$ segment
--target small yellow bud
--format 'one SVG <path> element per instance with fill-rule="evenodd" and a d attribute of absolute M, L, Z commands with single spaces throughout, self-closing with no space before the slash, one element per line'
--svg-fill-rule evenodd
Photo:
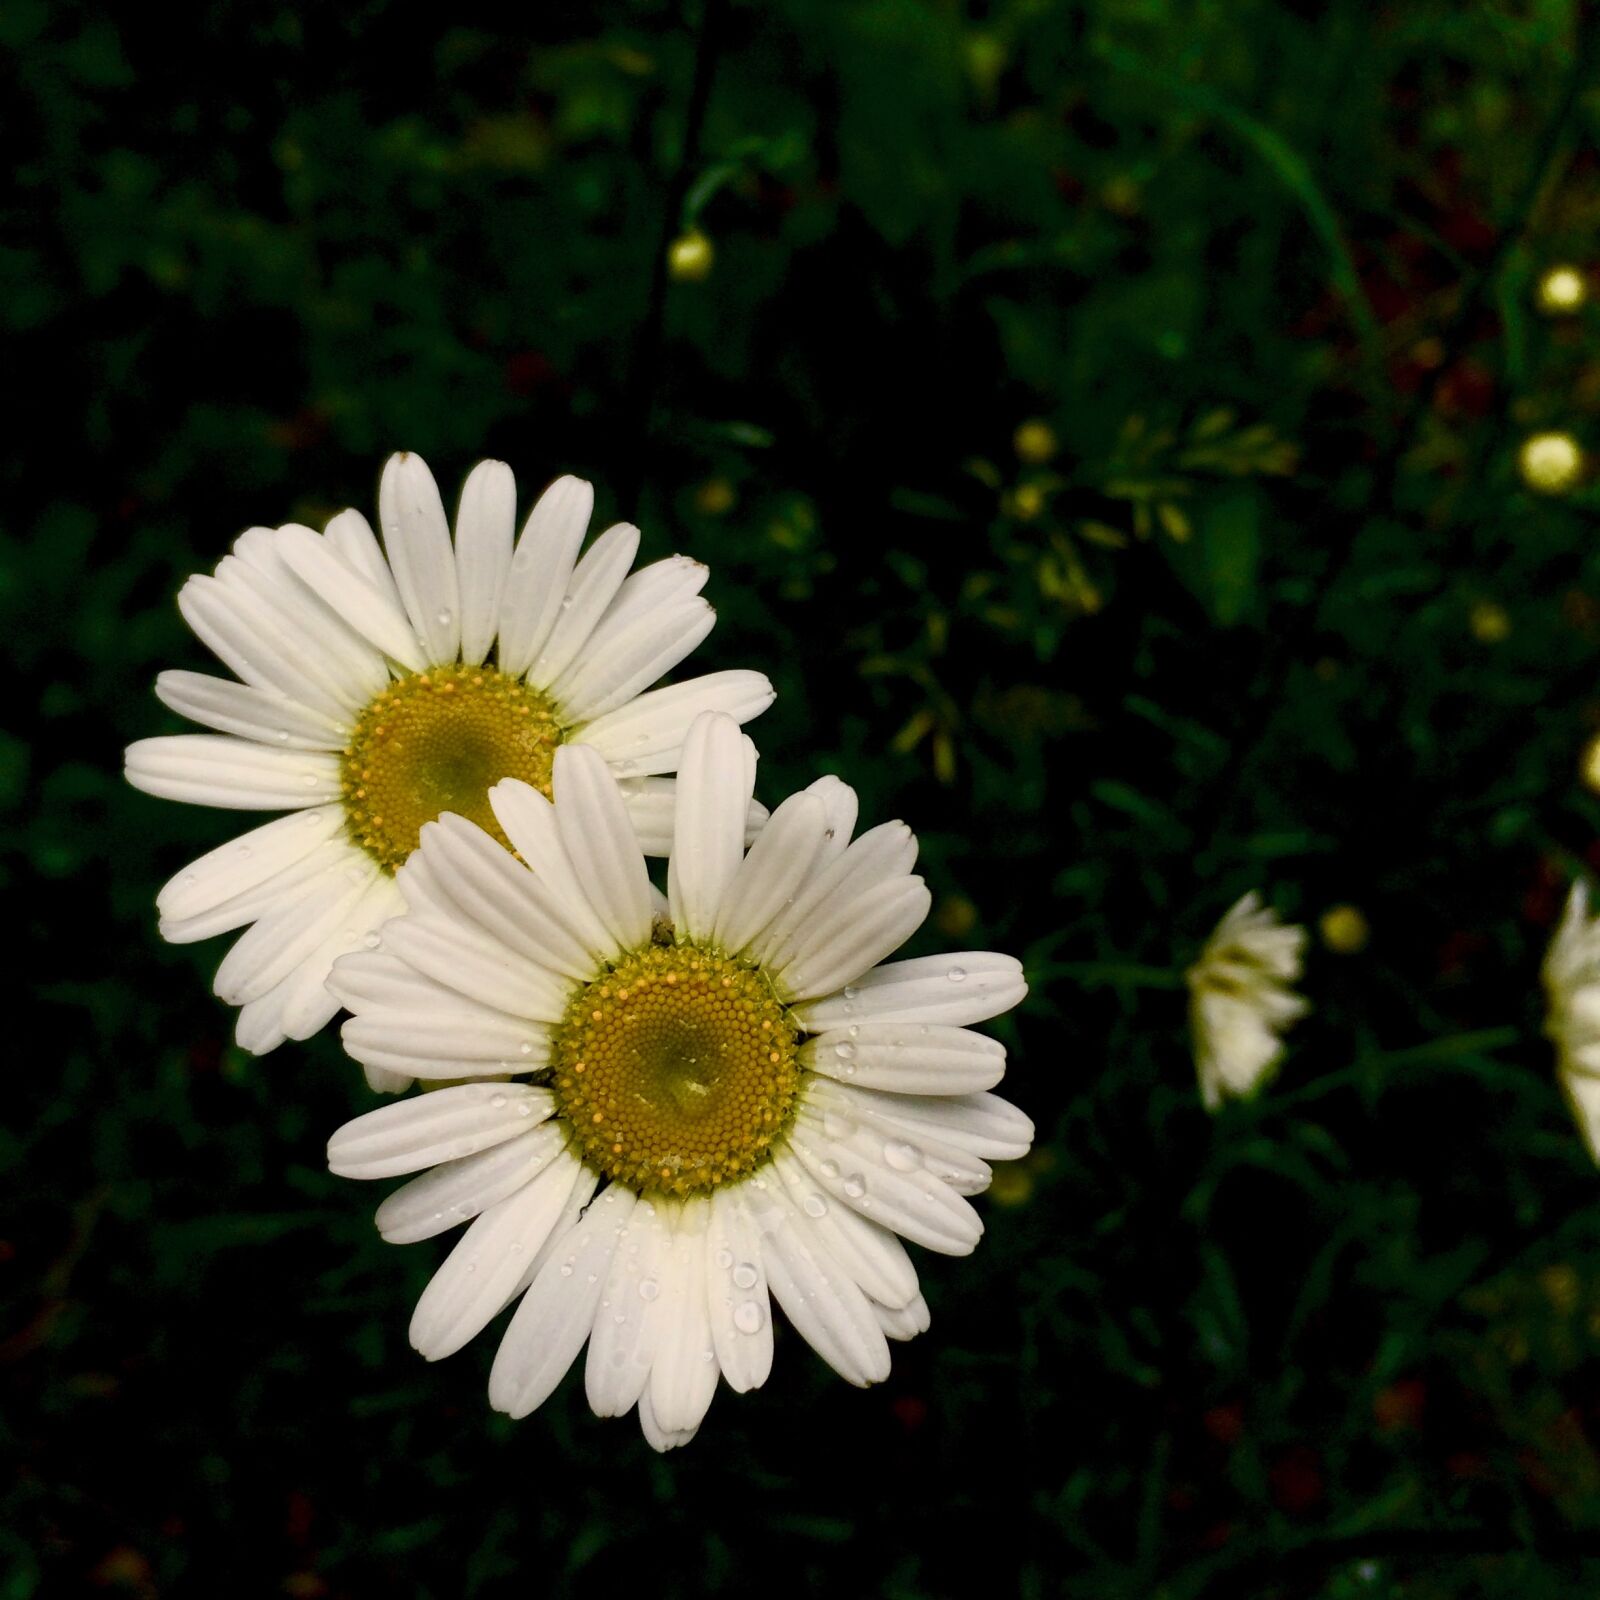
<path fill-rule="evenodd" d="M 1600 734 L 1597 734 L 1586 743 L 1580 761 L 1580 772 L 1583 783 L 1592 791 L 1600 794 Z"/>
<path fill-rule="evenodd" d="M 1319 920 L 1319 931 L 1324 944 L 1330 951 L 1339 954 L 1354 954 L 1365 948 L 1370 936 L 1369 925 L 1364 915 L 1357 907 L 1347 904 L 1338 904 L 1325 911 Z"/>
<path fill-rule="evenodd" d="M 1582 272 L 1572 265 L 1559 265 L 1551 268 L 1542 275 L 1538 283 L 1535 297 L 1537 308 L 1546 315 L 1557 316 L 1570 314 L 1580 309 L 1588 297 L 1588 285 Z"/>
<path fill-rule="evenodd" d="M 1012 508 L 1015 515 L 1020 521 L 1030 521 L 1038 516 L 1045 506 L 1045 496 L 1043 490 L 1036 484 L 1023 484 L 1016 489 L 1012 497 Z"/>
<path fill-rule="evenodd" d="M 1535 492 L 1554 495 L 1563 493 L 1574 486 L 1584 470 L 1584 457 L 1580 446 L 1569 432 L 1547 431 L 1529 435 L 1520 447 L 1517 459 L 1518 470 L 1526 485 Z"/>
<path fill-rule="evenodd" d="M 1469 622 L 1471 632 L 1478 641 L 1488 644 L 1498 643 L 1505 639 L 1511 631 L 1511 620 L 1505 609 L 1494 601 L 1480 600 L 1472 606 Z"/>
<path fill-rule="evenodd" d="M 668 250 L 668 266 L 670 275 L 677 281 L 700 282 L 708 277 L 714 265 L 715 254 L 711 239 L 698 229 L 691 229 L 673 240 Z"/>
<path fill-rule="evenodd" d="M 1027 420 L 1018 426 L 1013 437 L 1013 443 L 1016 454 L 1022 461 L 1037 465 L 1049 461 L 1055 454 L 1058 448 L 1058 441 L 1052 429 L 1045 421 L 1036 418 Z"/>
<path fill-rule="evenodd" d="M 731 509 L 736 499 L 735 490 L 725 477 L 716 476 L 708 479 L 701 483 L 695 491 L 694 502 L 696 508 L 700 513 L 710 516 L 721 516 Z"/>
<path fill-rule="evenodd" d="M 934 914 L 935 925 L 941 933 L 952 938 L 962 938 L 972 931 L 978 920 L 978 911 L 971 901 L 960 895 L 952 895 L 939 901 Z"/>
<path fill-rule="evenodd" d="M 991 1183 L 987 1193 L 992 1202 L 1008 1208 L 1016 1208 L 1026 1203 L 1031 1196 L 1033 1188 L 1033 1179 L 1025 1162 L 1013 1161 L 994 1164 Z"/>

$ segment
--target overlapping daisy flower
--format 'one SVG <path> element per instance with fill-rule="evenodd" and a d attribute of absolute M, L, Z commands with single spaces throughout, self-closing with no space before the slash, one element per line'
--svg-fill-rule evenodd
<path fill-rule="evenodd" d="M 694 720 L 679 765 L 665 898 L 652 886 L 622 790 L 593 746 L 569 743 L 553 755 L 553 800 L 523 780 L 496 785 L 489 806 L 513 853 L 474 823 L 450 814 L 430 823 L 398 880 L 409 910 L 384 928 L 379 949 L 342 958 L 330 981 L 352 1013 L 343 1030 L 347 1049 L 370 1068 L 446 1085 L 378 1108 L 344 1125 L 328 1144 L 332 1170 L 359 1179 L 414 1176 L 379 1206 L 377 1224 L 391 1242 L 420 1241 L 470 1223 L 416 1305 L 410 1340 L 430 1360 L 454 1353 L 516 1301 L 490 1374 L 490 1403 L 519 1418 L 543 1403 L 584 1348 L 588 1402 L 603 1417 L 637 1411 L 645 1437 L 659 1450 L 686 1443 L 701 1425 L 720 1378 L 741 1393 L 765 1382 L 774 1355 L 773 1304 L 837 1373 L 861 1386 L 886 1377 L 889 1342 L 922 1332 L 929 1317 L 904 1240 L 953 1256 L 973 1250 L 983 1225 L 967 1198 L 988 1186 L 991 1160 L 1022 1156 L 1034 1132 L 1026 1116 L 991 1092 L 1006 1064 L 1002 1045 L 970 1029 L 1018 1004 L 1027 990 L 1018 962 L 993 952 L 885 961 L 921 925 L 929 906 L 910 829 L 893 821 L 854 838 L 855 793 L 831 777 L 781 803 L 745 853 L 756 756 L 731 717 L 709 713 Z"/>
<path fill-rule="evenodd" d="M 1260 1088 L 1276 1069 L 1284 1053 L 1282 1033 L 1310 1009 L 1306 1000 L 1290 988 L 1300 977 L 1307 936 L 1304 927 L 1284 924 L 1253 890 L 1233 905 L 1213 930 L 1199 958 L 1186 974 L 1190 995 L 1191 1034 L 1202 1098 L 1207 1110 L 1217 1111 L 1225 1098 L 1245 1097 Z"/>
<path fill-rule="evenodd" d="M 1600 1163 L 1600 919 L 1590 915 L 1587 886 L 1580 880 L 1573 885 L 1560 923 L 1550 945 L 1541 971 L 1547 1003 L 1545 1031 L 1555 1045 L 1558 1080 L 1591 1156 Z"/>
<path fill-rule="evenodd" d="M 290 813 L 211 851 L 175 876 L 156 897 L 163 936 L 182 943 L 246 927 L 216 972 L 215 993 L 239 1009 L 237 1041 L 257 1054 L 318 1031 L 339 1008 L 325 981 L 336 957 L 375 940 L 382 923 L 405 908 L 395 877 L 427 822 L 447 811 L 468 818 L 503 839 L 486 797 L 493 784 L 510 777 L 548 793 L 556 749 L 581 744 L 624 780 L 623 806 L 644 850 L 663 854 L 672 832 L 672 774 L 689 724 L 705 710 L 748 721 L 772 702 L 772 686 L 759 671 L 723 671 L 651 691 L 714 626 L 703 565 L 678 555 L 631 572 L 640 534 L 626 523 L 608 528 L 581 554 L 594 499 L 589 483 L 563 476 L 543 493 L 516 539 L 516 485 L 505 463 L 480 462 L 463 486 L 453 537 L 436 483 L 420 457 L 400 453 L 386 463 L 378 496 L 383 545 L 359 511 L 340 512 L 321 534 L 299 525 L 247 530 L 211 575 L 189 579 L 178 605 L 195 633 L 237 677 L 165 671 L 155 687 L 166 705 L 215 732 L 140 740 L 127 750 L 128 780 L 155 796 L 226 808 Z"/>

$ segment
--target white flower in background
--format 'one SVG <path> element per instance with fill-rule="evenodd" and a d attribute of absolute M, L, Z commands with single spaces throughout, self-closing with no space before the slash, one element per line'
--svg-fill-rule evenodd
<path fill-rule="evenodd" d="M 865 1386 L 889 1374 L 888 1339 L 907 1339 L 927 1327 L 927 1310 L 901 1237 L 948 1255 L 970 1253 L 983 1227 L 966 1198 L 989 1184 L 988 1160 L 1020 1157 L 1033 1138 L 1030 1120 L 987 1090 L 1003 1076 L 1004 1048 L 967 1028 L 1020 1002 L 1027 989 L 1015 959 L 985 952 L 880 963 L 921 925 L 929 906 L 910 829 L 891 821 L 851 841 L 857 798 L 832 777 L 783 802 L 745 855 L 755 750 L 729 717 L 697 718 L 680 760 L 666 898 L 652 888 L 618 788 L 597 751 L 579 744 L 555 752 L 553 804 L 524 782 L 500 783 L 490 798 L 516 856 L 455 815 L 430 824 L 400 878 L 411 910 L 385 927 L 381 950 L 344 957 L 330 981 L 353 1013 L 342 1030 L 347 1049 L 370 1068 L 457 1083 L 380 1108 L 345 1124 L 328 1144 L 332 1171 L 370 1180 L 421 1172 L 378 1207 L 377 1226 L 391 1242 L 421 1241 L 475 1218 L 417 1303 L 410 1341 L 429 1360 L 453 1354 L 520 1296 L 491 1370 L 490 1403 L 518 1418 L 544 1402 L 588 1341 L 586 1388 L 597 1415 L 637 1413 L 649 1443 L 667 1450 L 696 1433 L 721 1376 L 740 1393 L 766 1380 L 774 1349 L 769 1292 L 804 1339 L 849 1382 Z"/>
<path fill-rule="evenodd" d="M 565 742 L 594 749 L 626 783 L 626 808 L 646 851 L 665 853 L 672 826 L 672 773 L 688 726 L 706 709 L 749 720 L 770 705 L 774 691 L 759 671 L 724 671 L 645 693 L 711 631 L 715 612 L 699 594 L 707 569 L 678 555 L 630 573 L 640 535 L 625 523 L 608 528 L 579 558 L 594 499 L 590 484 L 564 476 L 542 494 L 515 541 L 516 484 L 506 464 L 485 460 L 466 479 L 452 537 L 435 479 L 417 455 L 397 454 L 384 466 L 379 501 L 383 548 L 359 511 L 340 512 L 320 535 L 301 525 L 247 530 L 212 575 L 190 578 L 177 602 L 191 628 L 241 681 L 182 671 L 160 673 L 156 692 L 168 706 L 218 733 L 143 739 L 127 749 L 126 775 L 136 787 L 162 797 L 239 810 L 292 812 L 208 853 L 174 877 L 156 897 L 164 937 L 186 943 L 252 924 L 219 966 L 215 993 L 239 1008 L 238 1043 L 258 1054 L 318 1031 L 339 1008 L 324 982 L 334 959 L 366 941 L 404 905 L 394 877 L 427 822 L 449 810 L 496 830 L 486 794 L 502 778 L 517 777 L 548 793 L 553 752 Z"/>
<path fill-rule="evenodd" d="M 1265 906 L 1254 890 L 1240 899 L 1222 918 L 1186 977 L 1191 994 L 1190 1025 L 1202 1098 L 1208 1110 L 1216 1111 L 1224 1098 L 1250 1095 L 1269 1077 L 1285 1051 L 1280 1035 L 1308 1010 L 1308 1003 L 1290 988 L 1300 977 L 1307 936 L 1302 926 L 1282 924 L 1274 910 Z"/>
<path fill-rule="evenodd" d="M 1573 885 L 1560 924 L 1547 952 L 1541 973 L 1547 997 L 1546 1032 L 1556 1047 L 1557 1077 L 1593 1159 L 1600 1163 L 1600 920 L 1589 916 L 1587 886 L 1581 881 Z"/>

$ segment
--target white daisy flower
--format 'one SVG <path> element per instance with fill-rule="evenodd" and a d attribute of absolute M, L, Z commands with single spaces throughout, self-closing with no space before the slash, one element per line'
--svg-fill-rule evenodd
<path fill-rule="evenodd" d="M 1593 1159 L 1600 1163 L 1600 919 L 1589 916 L 1587 886 L 1582 881 L 1573 884 L 1560 925 L 1552 940 L 1541 971 L 1547 999 L 1546 1032 L 1556 1047 L 1557 1077 Z"/>
<path fill-rule="evenodd" d="M 725 671 L 643 693 L 703 641 L 714 621 L 701 564 L 677 555 L 630 574 L 640 534 L 625 523 L 606 529 L 579 558 L 594 499 L 590 484 L 564 476 L 543 493 L 515 540 L 516 492 L 512 470 L 496 460 L 479 463 L 463 486 L 453 540 L 435 480 L 419 456 L 398 453 L 386 463 L 378 495 L 383 547 L 359 511 L 340 512 L 320 535 L 301 525 L 249 529 L 211 575 L 190 578 L 177 599 L 185 620 L 240 681 L 177 670 L 158 675 L 156 692 L 170 708 L 218 732 L 141 740 L 127 749 L 126 776 L 138 789 L 167 798 L 239 810 L 292 812 L 208 853 L 176 875 L 156 897 L 163 937 L 185 943 L 250 925 L 218 967 L 216 994 L 239 1008 L 238 1043 L 257 1054 L 318 1031 L 339 1008 L 324 984 L 332 963 L 405 907 L 394 877 L 426 822 L 450 810 L 497 832 L 486 794 L 497 781 L 515 776 L 548 793 L 553 752 L 567 742 L 594 750 L 626 784 L 626 809 L 646 851 L 665 853 L 672 827 L 672 773 L 690 722 L 706 709 L 749 720 L 771 704 L 773 688 L 759 671 Z"/>
<path fill-rule="evenodd" d="M 1309 1009 L 1307 1002 L 1289 987 L 1300 977 L 1307 936 L 1304 927 L 1282 924 L 1273 908 L 1263 906 L 1260 895 L 1253 890 L 1240 899 L 1221 919 L 1186 978 L 1191 994 L 1190 1025 L 1202 1098 L 1207 1110 L 1216 1111 L 1225 1097 L 1243 1097 L 1255 1091 L 1269 1078 L 1285 1051 L 1280 1035 Z"/>
<path fill-rule="evenodd" d="M 860 1386 L 889 1373 L 888 1343 L 925 1329 L 928 1312 L 902 1238 L 952 1256 L 972 1251 L 983 1225 L 965 1197 L 988 1186 L 990 1160 L 1020 1157 L 1033 1139 L 1030 1120 L 988 1091 L 1004 1074 L 1004 1048 L 967 1028 L 1015 1006 L 1027 991 L 1018 961 L 988 952 L 880 963 L 920 926 L 929 906 L 910 829 L 893 821 L 852 840 L 856 795 L 831 777 L 784 801 L 745 854 L 755 752 L 730 718 L 708 713 L 693 723 L 680 761 L 667 897 L 653 890 L 619 790 L 598 752 L 579 744 L 556 751 L 553 804 L 524 782 L 498 784 L 490 805 L 517 855 L 455 815 L 430 824 L 401 878 L 411 910 L 385 927 L 381 950 L 343 958 L 330 981 L 352 1011 L 345 1046 L 367 1066 L 429 1080 L 466 1080 L 383 1107 L 345 1124 L 328 1145 L 333 1172 L 373 1180 L 420 1172 L 378 1207 L 382 1236 L 408 1243 L 472 1222 L 417 1303 L 410 1341 L 429 1360 L 454 1353 L 520 1296 L 490 1374 L 490 1403 L 520 1418 L 548 1398 L 587 1341 L 586 1394 L 599 1416 L 637 1411 L 648 1442 L 662 1450 L 687 1442 L 699 1427 L 720 1377 L 740 1393 L 764 1382 L 774 1353 L 770 1298 L 833 1369 Z"/>

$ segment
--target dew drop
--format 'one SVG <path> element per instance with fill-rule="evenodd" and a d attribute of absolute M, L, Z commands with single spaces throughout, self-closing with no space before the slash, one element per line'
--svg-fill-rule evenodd
<path fill-rule="evenodd" d="M 716 1261 L 719 1268 L 726 1271 L 732 1267 L 734 1258 L 730 1250 L 725 1247 L 716 1252 Z"/>
<path fill-rule="evenodd" d="M 732 1274 L 733 1281 L 738 1288 L 745 1289 L 753 1288 L 758 1280 L 759 1275 L 755 1266 L 746 1262 L 735 1267 Z"/>
<path fill-rule="evenodd" d="M 318 779 L 315 773 L 309 773 L 304 776 L 303 781 L 304 787 L 311 788 L 317 787 Z"/>
<path fill-rule="evenodd" d="M 813 1218 L 820 1218 L 826 1215 L 828 1208 L 826 1202 L 820 1194 L 813 1192 L 805 1197 L 802 1203 L 803 1210 Z"/>
<path fill-rule="evenodd" d="M 835 1055 L 839 1060 L 847 1062 L 854 1060 L 858 1054 L 856 1045 L 848 1041 L 841 1041 L 835 1045 L 834 1050 Z"/>
<path fill-rule="evenodd" d="M 889 1140 L 884 1145 L 884 1161 L 891 1169 L 901 1172 L 909 1172 L 917 1170 L 921 1165 L 921 1153 L 916 1146 L 907 1141 L 899 1140 Z"/>
<path fill-rule="evenodd" d="M 253 853 L 252 848 L 248 843 L 242 843 L 238 846 L 237 853 L 241 859 L 248 859 Z"/>
<path fill-rule="evenodd" d="M 452 620 L 452 612 L 447 609 L 440 609 L 436 615 L 436 620 L 440 626 L 448 626 Z"/>
<path fill-rule="evenodd" d="M 531 1115 L 533 1108 L 531 1102 L 524 1100 L 518 1104 L 517 1110 L 520 1116 L 527 1117 Z"/>
<path fill-rule="evenodd" d="M 967 970 L 960 966 L 952 966 L 948 971 L 947 976 L 949 980 L 954 983 L 964 982 L 967 977 Z"/>
<path fill-rule="evenodd" d="M 276 737 L 279 743 L 284 744 L 288 743 L 290 736 L 289 730 L 285 729 L 280 729 L 276 731 Z"/>
<path fill-rule="evenodd" d="M 860 1173 L 850 1175 L 844 1182 L 843 1187 L 846 1195 L 852 1199 L 860 1199 L 866 1192 L 866 1182 Z"/>
<path fill-rule="evenodd" d="M 373 950 L 379 948 L 381 941 L 381 935 L 376 930 L 367 932 L 362 941 L 366 949 Z"/>
<path fill-rule="evenodd" d="M 533 1052 L 534 1048 L 533 1044 L 529 1041 L 523 1040 L 519 1046 L 520 1054 L 525 1057 L 530 1056 Z"/>
<path fill-rule="evenodd" d="M 765 1324 L 765 1315 L 759 1303 L 755 1301 L 743 1301 L 735 1309 L 733 1315 L 734 1326 L 743 1334 L 752 1335 L 759 1333 Z"/>
<path fill-rule="evenodd" d="M 504 1108 L 508 1102 L 507 1097 L 503 1093 L 493 1096 L 490 1103 L 493 1109 L 499 1110 Z"/>
<path fill-rule="evenodd" d="M 837 1179 L 840 1170 L 838 1164 L 830 1159 L 821 1163 L 820 1170 L 823 1176 L 830 1179 Z"/>
<path fill-rule="evenodd" d="M 648 1302 L 653 1301 L 658 1298 L 660 1291 L 659 1283 L 653 1278 L 645 1278 L 638 1284 L 638 1293 L 640 1298 Z"/>
<path fill-rule="evenodd" d="M 843 997 L 847 1002 L 855 999 L 859 995 L 860 991 L 858 987 L 854 985 L 846 985 L 842 991 Z"/>
<path fill-rule="evenodd" d="M 851 1120 L 832 1112 L 824 1113 L 823 1124 L 824 1133 L 829 1137 L 835 1139 L 845 1139 L 855 1132 L 855 1125 Z"/>

